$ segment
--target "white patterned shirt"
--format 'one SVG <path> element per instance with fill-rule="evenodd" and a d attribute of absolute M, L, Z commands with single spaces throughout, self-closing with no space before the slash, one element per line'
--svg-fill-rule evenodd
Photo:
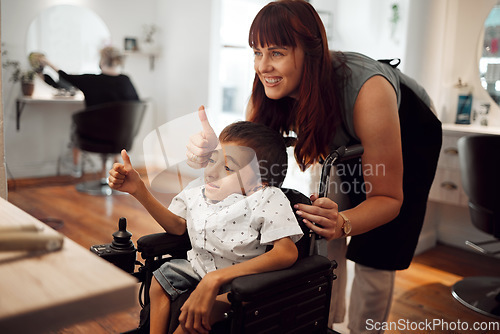
<path fill-rule="evenodd" d="M 188 253 L 188 258 L 194 270 L 202 277 L 209 272 L 249 260 L 264 253 L 268 244 L 272 246 L 273 242 L 285 237 L 290 237 L 296 243 L 303 235 L 286 195 L 277 187 L 265 187 L 248 196 L 244 196 L 240 194 L 232 194 L 220 202 L 212 203 L 204 196 L 204 186 L 202 178 L 193 181 L 173 199 L 169 207 L 170 211 L 186 220 L 192 248 Z"/>

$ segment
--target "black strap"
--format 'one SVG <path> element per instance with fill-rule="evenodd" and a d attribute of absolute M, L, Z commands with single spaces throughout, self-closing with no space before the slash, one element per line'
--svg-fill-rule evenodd
<path fill-rule="evenodd" d="M 401 59 L 399 58 L 393 58 L 391 59 L 379 59 L 378 61 L 389 65 L 393 68 L 395 68 L 401 63 Z"/>

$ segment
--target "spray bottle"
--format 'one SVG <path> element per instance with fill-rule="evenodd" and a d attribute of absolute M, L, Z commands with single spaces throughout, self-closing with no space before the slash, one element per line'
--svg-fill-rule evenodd
<path fill-rule="evenodd" d="M 457 102 L 456 119 L 455 124 L 470 124 L 471 122 L 472 98 L 473 100 L 472 90 L 466 83 L 462 83 L 462 81 L 459 77 L 458 83 L 454 86 L 457 98 Z"/>

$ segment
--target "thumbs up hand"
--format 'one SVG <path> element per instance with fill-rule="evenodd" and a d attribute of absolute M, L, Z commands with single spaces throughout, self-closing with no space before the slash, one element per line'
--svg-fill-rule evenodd
<path fill-rule="evenodd" d="M 204 106 L 200 106 L 198 110 L 198 114 L 202 127 L 202 131 L 190 137 L 190 141 L 187 146 L 187 150 L 186 155 L 188 159 L 187 164 L 193 168 L 199 169 L 200 168 L 206 167 L 213 150 L 218 146 L 218 138 L 210 124 L 207 117 Z"/>
<path fill-rule="evenodd" d="M 125 150 L 121 150 L 121 155 L 124 163 L 115 163 L 112 168 L 109 172 L 108 185 L 113 189 L 128 193 L 134 195 L 137 191 L 142 181 L 139 174 L 133 167 L 131 163 L 130 158 Z"/>

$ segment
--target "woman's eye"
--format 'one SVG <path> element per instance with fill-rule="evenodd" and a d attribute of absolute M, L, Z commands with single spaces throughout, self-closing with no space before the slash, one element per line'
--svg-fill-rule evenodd
<path fill-rule="evenodd" d="M 209 160 L 208 158 L 208 163 L 212 164 L 215 163 L 215 160 L 210 158 Z"/>
<path fill-rule="evenodd" d="M 283 53 L 282 53 L 278 51 L 273 51 L 272 53 L 273 57 L 276 57 L 283 56 Z"/>
<path fill-rule="evenodd" d="M 262 55 L 263 54 L 259 51 L 254 51 L 254 56 L 256 56 L 257 57 Z"/>
<path fill-rule="evenodd" d="M 227 166 L 226 166 L 224 167 L 227 172 L 231 172 L 231 173 L 235 171 L 233 170 Z"/>

